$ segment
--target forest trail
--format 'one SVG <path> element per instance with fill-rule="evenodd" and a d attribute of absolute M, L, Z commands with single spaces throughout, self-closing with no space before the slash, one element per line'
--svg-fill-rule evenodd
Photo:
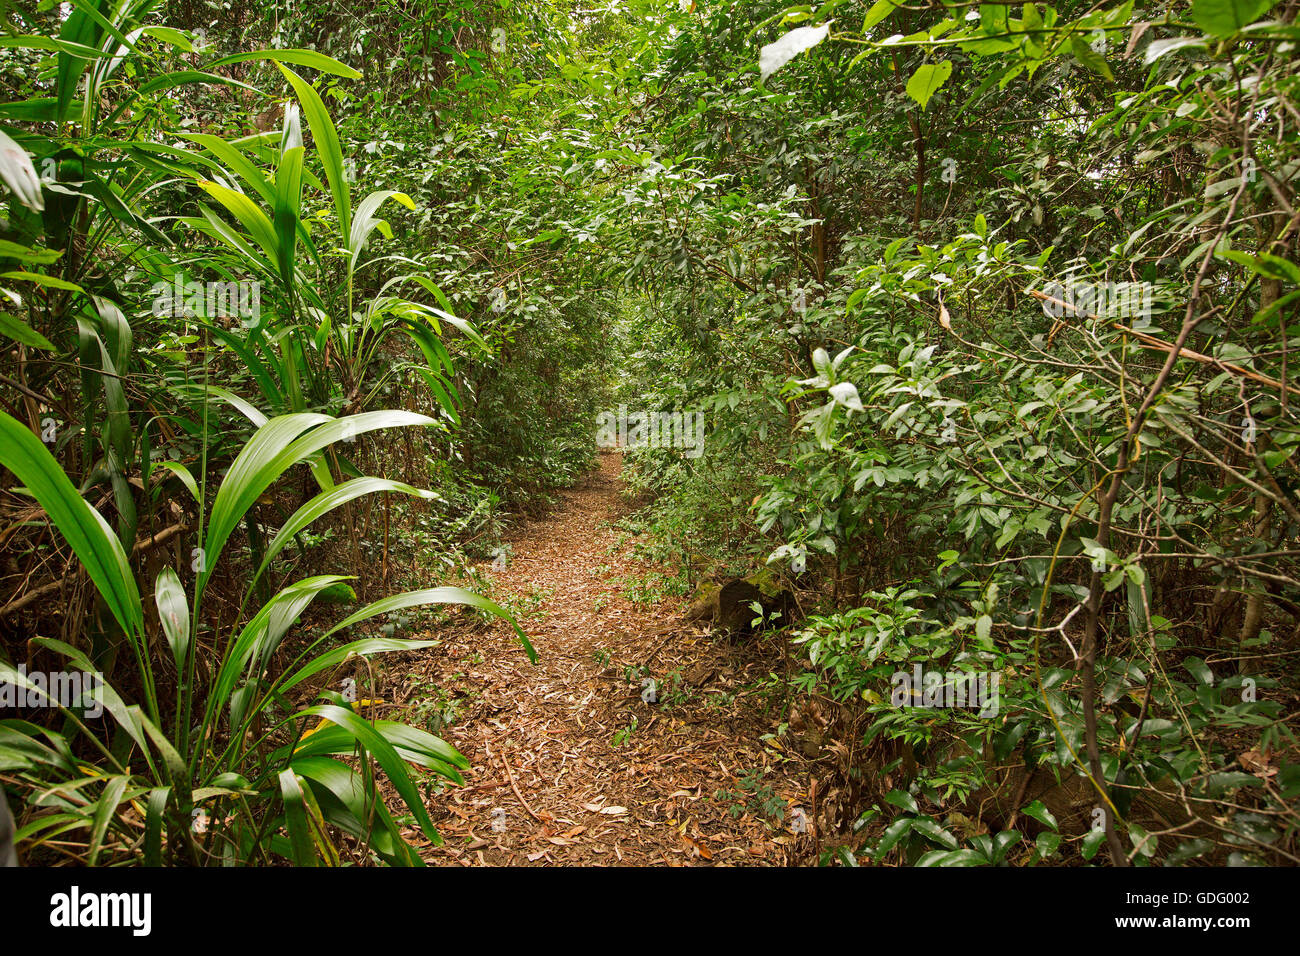
<path fill-rule="evenodd" d="M 629 601 L 620 578 L 645 571 L 611 522 L 626 510 L 619 496 L 621 455 L 605 454 L 586 482 L 564 493 L 562 504 L 541 520 L 525 523 L 511 541 L 514 556 L 504 568 L 486 565 L 496 597 L 525 610 L 520 621 L 539 653 L 532 666 L 506 626 L 466 622 L 441 635 L 444 643 L 415 662 L 398 695 L 413 724 L 441 708 L 452 720 L 437 731 L 471 761 L 464 788 L 450 787 L 429 804 L 446 845 L 421 850 L 428 863 L 443 865 L 787 865 L 814 853 L 814 835 L 795 832 L 801 812 L 813 818 L 808 779 L 758 739 L 780 718 L 781 697 L 757 691 L 753 684 L 774 669 L 773 648 L 730 643 L 684 621 L 685 599 L 669 598 L 650 606 Z M 643 701 L 642 665 L 657 683 L 657 702 Z"/>

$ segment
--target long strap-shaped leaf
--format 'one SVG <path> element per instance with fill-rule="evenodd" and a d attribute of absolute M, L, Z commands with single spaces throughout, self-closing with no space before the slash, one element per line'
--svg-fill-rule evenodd
<path fill-rule="evenodd" d="M 339 419 L 316 413 L 300 413 L 274 418 L 258 429 L 232 464 L 213 503 L 204 550 L 205 565 L 198 578 L 198 596 L 202 593 L 229 536 L 247 511 L 264 491 L 288 469 L 326 446 L 347 436 L 358 436 L 372 430 L 391 427 L 434 424 L 433 420 L 418 414 L 394 410 L 371 412 Z"/>
<path fill-rule="evenodd" d="M 350 481 L 317 495 L 297 510 L 285 523 L 266 547 L 262 562 L 248 584 L 250 590 L 275 557 L 293 537 L 319 518 L 345 503 L 363 495 L 379 492 L 395 492 L 428 499 L 437 497 L 431 492 L 391 480 L 372 477 L 366 477 Z"/>
<path fill-rule="evenodd" d="M 122 545 L 102 516 L 82 498 L 57 462 L 37 437 L 9 415 L 0 411 L 0 464 L 12 471 L 35 497 L 78 558 L 124 633 L 135 635 L 143 632 L 143 614 L 140 596 Z"/>
<path fill-rule="evenodd" d="M 398 752 L 404 760 L 433 770 L 459 783 L 463 782 L 457 770 L 470 767 L 467 759 L 442 739 L 406 724 L 384 720 L 372 720 L 371 724 Z M 348 731 L 336 726 L 327 726 L 303 738 L 294 751 L 295 757 L 349 752 L 353 747 Z"/>
<path fill-rule="evenodd" d="M 301 716 L 320 716 L 345 729 L 376 759 L 413 814 L 422 832 L 436 845 L 442 845 L 443 839 L 434 826 L 416 785 L 405 763 L 394 747 L 368 722 L 354 713 L 336 705 L 318 705 L 301 711 Z"/>
<path fill-rule="evenodd" d="M 321 637 L 326 638 L 342 629 L 377 615 L 414 606 L 434 604 L 455 604 L 472 606 L 488 612 L 510 623 L 532 663 L 536 663 L 536 653 L 526 634 L 508 611 L 488 599 L 459 587 L 445 586 L 435 588 L 401 593 L 369 604 L 333 627 Z"/>
<path fill-rule="evenodd" d="M 277 61 L 277 65 L 293 87 L 308 121 L 316 147 L 327 175 L 339 222 L 341 236 L 351 237 L 350 187 L 343 166 L 342 152 L 336 129 L 318 92 L 292 70 Z"/>
<path fill-rule="evenodd" d="M 209 180 L 200 180 L 199 185 L 222 204 L 244 227 L 251 236 L 273 262 L 278 262 L 280 245 L 274 226 L 263 210 L 246 195 Z"/>
<path fill-rule="evenodd" d="M 276 593 L 248 622 L 224 653 L 221 665 L 209 696 L 208 713 L 211 714 L 224 705 L 234 690 L 238 678 L 257 653 L 259 659 L 265 656 L 259 652 L 275 646 L 302 612 L 323 589 L 348 579 L 338 575 L 321 575 L 302 579 Z"/>
<path fill-rule="evenodd" d="M 209 70 L 232 63 L 264 58 L 278 63 L 292 63 L 316 69 L 322 72 L 354 79 L 360 78 L 362 73 L 326 55 L 313 50 L 297 49 L 277 49 L 273 50 L 257 50 L 231 54 L 206 64 Z"/>
<path fill-rule="evenodd" d="M 203 146 L 255 190 L 266 204 L 271 205 L 275 202 L 273 187 L 254 163 L 247 158 L 240 150 L 221 138 L 210 134 L 196 133 L 192 134 L 180 133 L 180 137 L 190 140 Z"/>
<path fill-rule="evenodd" d="M 317 865 L 318 860 L 313 847 L 313 843 L 308 823 L 308 812 L 303 790 L 297 777 L 292 769 L 284 769 L 279 776 L 279 783 L 285 809 L 286 828 L 289 834 L 293 858 L 296 865 L 304 867 L 313 867 Z"/>
<path fill-rule="evenodd" d="M 279 267 L 285 290 L 294 289 L 295 242 L 300 224 L 301 199 L 304 159 L 304 150 L 297 108 L 291 104 L 285 112 L 283 141 L 275 176 L 274 224 L 279 245 Z"/>
<path fill-rule="evenodd" d="M 352 656 L 369 656 L 374 654 L 416 650 L 437 645 L 437 641 L 426 641 L 391 638 L 363 638 L 335 648 L 314 658 L 291 676 L 275 684 L 276 693 L 282 694 L 319 672 L 337 666 Z M 300 660 L 307 655 L 304 651 L 295 661 Z"/>
<path fill-rule="evenodd" d="M 409 209 L 415 210 L 415 204 L 407 194 L 392 189 L 372 192 L 358 206 L 355 218 L 348 234 L 347 244 L 353 269 L 371 233 L 384 222 L 375 214 L 386 199 L 393 198 Z"/>
<path fill-rule="evenodd" d="M 396 823 L 382 801 L 374 798 L 373 792 L 367 793 L 367 785 L 353 768 L 329 757 L 305 757 L 293 760 L 292 769 L 319 794 L 328 792 L 337 802 L 320 801 L 320 806 L 325 819 L 339 828 L 368 843 L 383 860 L 391 865 L 422 867 L 424 863 L 414 849 L 406 843 Z"/>

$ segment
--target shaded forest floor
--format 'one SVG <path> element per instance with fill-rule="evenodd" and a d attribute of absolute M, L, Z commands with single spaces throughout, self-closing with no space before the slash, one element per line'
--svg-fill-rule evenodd
<path fill-rule="evenodd" d="M 507 626 L 466 619 L 440 634 L 441 645 L 413 659 L 406 673 L 387 675 L 403 718 L 437 731 L 471 761 L 464 788 L 450 787 L 430 801 L 430 810 L 446 844 L 421 851 L 432 865 L 786 865 L 815 859 L 815 836 L 799 817 L 814 818 L 809 775 L 760 739 L 780 722 L 784 699 L 779 686 L 763 680 L 782 667 L 779 644 L 746 639 L 733 643 L 685 621 L 686 599 L 633 603 L 624 592 L 624 580 L 648 569 L 631 555 L 632 545 L 612 524 L 627 510 L 619 495 L 621 457 L 610 453 L 581 485 L 564 493 L 562 504 L 544 518 L 524 524 L 510 542 L 514 555 L 505 567 L 485 565 L 495 598 L 524 611 L 520 621 L 538 651 L 538 663 L 531 665 Z M 644 700 L 646 675 L 656 681 L 656 701 Z"/>

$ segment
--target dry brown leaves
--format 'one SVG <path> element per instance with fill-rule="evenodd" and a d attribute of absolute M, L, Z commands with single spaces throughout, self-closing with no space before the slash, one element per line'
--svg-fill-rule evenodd
<path fill-rule="evenodd" d="M 760 781 L 771 806 L 808 808 L 810 779 L 800 760 L 778 761 L 759 739 L 778 719 L 779 707 L 751 690 L 752 683 L 772 669 L 774 648 L 717 640 L 683 622 L 684 600 L 672 599 L 648 609 L 626 599 L 619 579 L 644 571 L 607 522 L 621 514 L 617 455 L 603 455 L 598 470 L 549 516 L 526 525 L 512 541 L 514 559 L 503 569 L 487 569 L 499 593 L 542 596 L 537 612 L 522 622 L 540 657 L 532 666 L 506 628 L 467 622 L 437 636 L 444 642 L 415 661 L 408 673 L 387 677 L 397 702 L 410 714 L 431 685 L 460 695 L 458 719 L 440 733 L 472 763 L 464 787 L 448 789 L 430 802 L 430 812 L 446 842 L 423 850 L 427 862 L 444 865 L 787 865 L 810 858 L 816 835 L 790 833 L 791 814 L 778 821 L 751 799 L 733 800 L 742 774 Z M 647 664 L 659 687 L 658 702 L 643 702 L 639 677 L 629 682 L 625 669 Z"/>

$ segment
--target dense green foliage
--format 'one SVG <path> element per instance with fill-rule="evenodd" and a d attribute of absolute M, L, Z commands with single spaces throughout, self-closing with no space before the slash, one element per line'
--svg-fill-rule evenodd
<path fill-rule="evenodd" d="M 810 54 L 755 83 L 752 35 L 775 36 L 761 6 L 711 6 L 686 21 L 656 73 L 669 138 L 654 188 L 668 215 L 648 220 L 633 261 L 676 270 L 667 308 L 672 333 L 652 333 L 656 361 L 639 364 L 640 379 L 663 396 L 710 412 L 708 452 L 683 473 L 650 465 L 664 530 L 693 550 L 719 532 L 716 489 L 753 508 L 745 548 L 822 592 L 822 606 L 795 631 L 809 666 L 797 686 L 845 705 L 842 728 L 867 726 L 868 764 L 845 768 L 869 805 L 858 823 L 888 826 L 842 851 L 946 865 L 998 862 L 1023 836 L 1025 817 L 1040 834 L 1017 861 L 1091 859 L 1106 840 L 1113 863 L 1171 860 L 1294 861 L 1296 776 L 1292 727 L 1296 504 L 1290 476 L 1297 439 L 1288 376 L 1288 321 L 1300 292 L 1295 257 L 1295 32 L 1289 11 L 1238 34 L 1265 9 L 1200 2 L 1186 10 L 941 4 L 904 10 L 886 0 L 867 9 L 838 3 L 786 11 L 783 23 L 836 23 Z M 1000 706 L 993 720 L 968 710 L 900 706 L 890 680 L 914 668 L 1000 675 Z M 999 807 L 966 832 L 952 802 Z M 1013 805 L 1027 790 L 1047 800 Z"/>
<path fill-rule="evenodd" d="M 227 861 L 339 859 L 329 824 L 359 839 L 356 859 L 416 862 L 374 787 L 377 763 L 432 839 L 412 764 L 454 781 L 463 762 L 445 743 L 407 727 L 363 720 L 326 685 L 316 706 L 287 691 L 347 656 L 416 647 L 389 637 L 331 643 L 337 630 L 413 603 L 484 600 L 423 582 L 286 644 L 294 620 L 345 576 L 314 574 L 302 530 L 331 512 L 359 591 L 386 586 L 391 549 L 446 572 L 496 543 L 506 508 L 537 508 L 591 464 L 598 412 L 698 412 L 703 446 L 629 449 L 628 480 L 648 503 L 636 518 L 655 557 L 739 573 L 767 566 L 799 592 L 800 612 L 768 623 L 794 662 L 777 680 L 826 717 L 847 814 L 823 861 L 982 865 L 1296 862 L 1300 774 L 1294 730 L 1300 609 L 1298 428 L 1288 334 L 1300 300 L 1297 3 L 1244 0 L 1109 4 L 646 2 L 579 11 L 541 3 L 364 5 L 328 0 L 286 18 L 277 6 L 79 2 L 64 19 L 56 5 L 14 6 L 1 47 L 0 166 L 9 194 L 0 234 L 2 463 L 18 478 L 3 497 L 0 660 L 58 656 L 110 676 L 115 722 L 0 720 L 0 778 L 30 806 L 25 840 L 77 833 L 85 855 Z M 896 676 L 915 670 L 999 678 L 994 708 L 905 706 Z M 156 307 L 156 282 L 257 283 L 259 308 L 234 316 Z M 80 563 L 84 575 L 53 612 L 28 597 Z M 187 822 L 201 802 L 223 823 L 199 846 Z M 383 545 L 356 499 L 383 491 Z M 335 725 L 300 738 L 315 714 Z"/>

